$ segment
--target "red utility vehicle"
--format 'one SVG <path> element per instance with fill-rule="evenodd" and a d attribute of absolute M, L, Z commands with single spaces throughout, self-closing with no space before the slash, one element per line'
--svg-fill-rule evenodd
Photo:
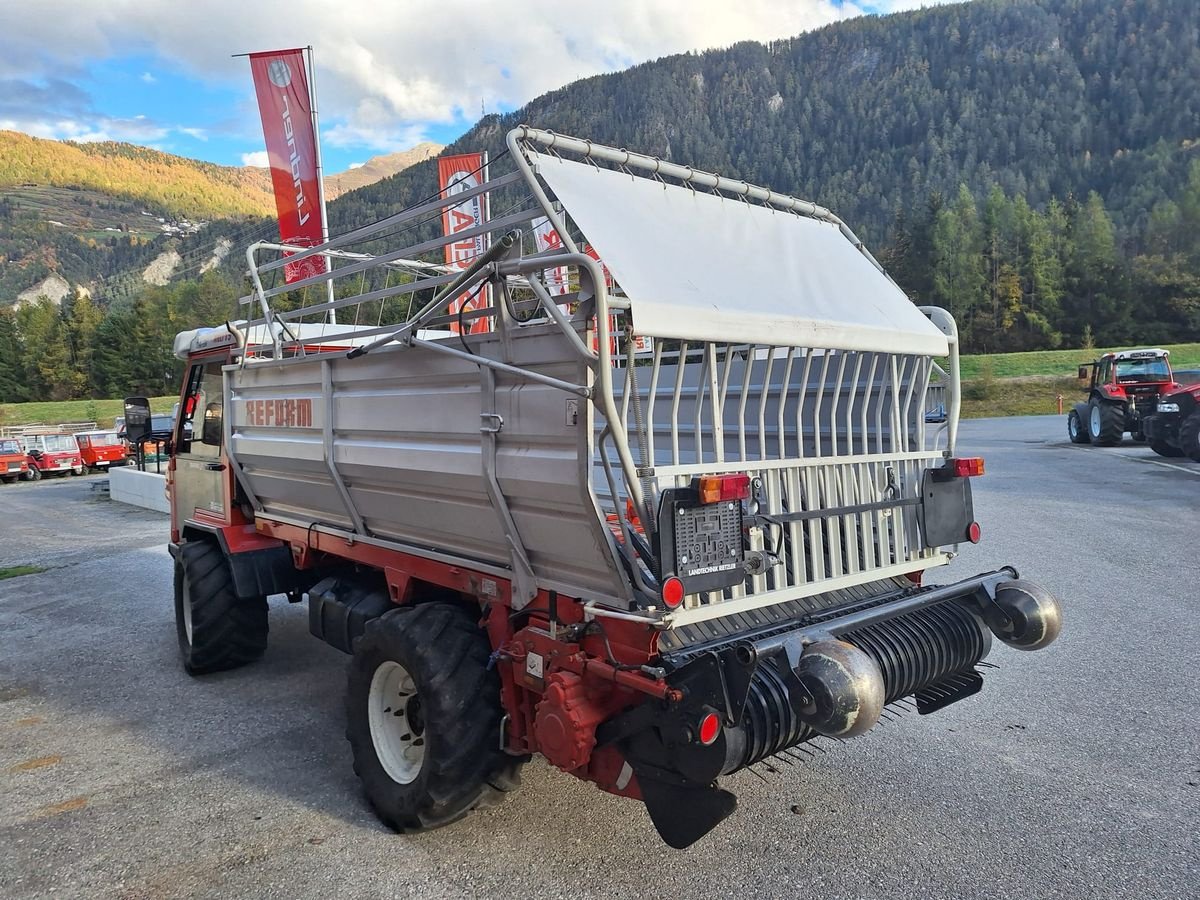
<path fill-rule="evenodd" d="M 33 432 L 22 434 L 18 438 L 26 452 L 29 468 L 26 476 L 28 480 L 38 480 L 45 475 L 83 474 L 83 465 L 78 444 L 73 435 L 56 432 Z"/>
<path fill-rule="evenodd" d="M 126 465 L 128 453 L 125 444 L 115 431 L 96 431 L 78 432 L 75 437 L 78 444 L 83 466 L 85 471 L 106 470 L 111 467 Z"/>
<path fill-rule="evenodd" d="M 1154 414 L 1160 394 L 1179 388 L 1171 373 L 1168 351 L 1160 349 L 1138 349 L 1105 354 L 1095 361 L 1079 367 L 1078 374 L 1081 380 L 1090 378 L 1087 400 L 1076 404 L 1068 415 L 1068 435 L 1072 443 L 1093 443 L 1103 447 L 1119 443 L 1127 431 L 1137 440 L 1145 440 L 1142 419 Z"/>
<path fill-rule="evenodd" d="M 0 442 L 0 481 L 7 483 L 12 483 L 19 477 L 26 478 L 29 467 L 24 450 L 15 438 L 2 438 Z"/>
<path fill-rule="evenodd" d="M 307 603 L 310 633 L 350 655 L 346 692 L 347 739 L 369 803 L 392 829 L 415 832 L 448 824 L 514 790 L 531 754 L 618 796 L 639 800 L 667 844 L 686 848 L 735 811 L 736 797 L 719 780 L 746 768 L 787 769 L 817 738 L 840 741 L 868 732 L 900 702 L 925 715 L 979 693 L 993 640 L 1024 651 L 1050 646 L 1062 627 L 1058 601 L 1009 567 L 923 585 L 922 578 L 982 537 L 971 494 L 984 460 L 956 454 L 960 401 L 957 326 L 945 310 L 914 307 L 840 220 L 816 205 L 669 162 L 525 127 L 508 133 L 507 174 L 418 205 L 317 248 L 255 244 L 248 253 L 256 320 L 179 333 L 173 352 L 187 364 L 168 467 L 177 638 L 185 671 L 195 676 L 252 662 L 267 650 L 269 595 Z M 520 212 L 431 242 L 422 234 L 373 258 L 375 228 L 402 235 L 443 208 L 453 217 L 501 186 Z M 296 283 L 273 286 L 273 273 L 318 253 L 349 261 L 332 269 L 339 323 L 325 321 L 332 305 L 272 307 Z M 545 253 L 529 239 L 549 220 L 563 249 Z M 460 272 L 420 261 L 444 249 L 469 261 Z M 603 250 L 614 280 L 580 247 L 581 237 Z M 550 294 L 542 273 L 556 270 L 571 294 Z M 384 301 L 392 321 L 347 306 Z M 940 357 L 952 361 L 944 381 L 930 386 Z M 651 358 L 639 358 L 639 338 L 653 339 Z M 946 422 L 926 420 L 936 396 Z M 305 691 L 301 673 L 278 690 Z"/>

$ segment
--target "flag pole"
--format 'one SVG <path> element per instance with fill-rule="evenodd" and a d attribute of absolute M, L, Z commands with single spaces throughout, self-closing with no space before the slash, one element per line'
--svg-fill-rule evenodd
<path fill-rule="evenodd" d="M 321 151 L 321 147 L 315 81 L 315 64 L 313 60 L 313 48 L 311 44 L 307 48 L 308 82 L 315 149 L 315 166 L 319 203 L 322 220 L 322 243 L 329 243 L 329 230 Z M 329 303 L 334 301 L 334 289 L 332 276 L 326 283 Z M 336 325 L 336 311 L 331 307 L 328 312 L 328 322 Z M 324 257 L 327 272 L 332 274 L 332 258 Z"/>

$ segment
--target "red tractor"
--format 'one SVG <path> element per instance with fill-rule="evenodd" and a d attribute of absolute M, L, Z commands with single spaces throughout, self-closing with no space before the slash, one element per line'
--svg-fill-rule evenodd
<path fill-rule="evenodd" d="M 1081 380 L 1090 378 L 1087 401 L 1076 403 L 1068 416 L 1068 435 L 1073 444 L 1092 443 L 1102 446 L 1110 446 L 1119 443 L 1127 431 L 1136 440 L 1145 440 L 1142 419 L 1155 413 L 1159 395 L 1179 388 L 1174 380 L 1168 358 L 1170 352 L 1160 349 L 1138 349 L 1105 354 L 1097 360 L 1079 367 L 1078 373 Z"/>

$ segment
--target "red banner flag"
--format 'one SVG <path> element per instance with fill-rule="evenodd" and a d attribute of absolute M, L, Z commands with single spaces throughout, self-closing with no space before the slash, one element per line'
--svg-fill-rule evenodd
<path fill-rule="evenodd" d="M 314 246 L 322 242 L 323 224 L 317 173 L 316 137 L 313 126 L 312 106 L 303 49 L 250 53 L 250 63 L 262 121 L 277 208 L 281 242 L 302 247 Z M 319 255 L 285 266 L 285 280 L 289 283 L 326 272 L 326 259 Z"/>
<path fill-rule="evenodd" d="M 478 187 L 485 179 L 486 157 L 484 153 L 472 153 L 438 158 L 439 186 L 442 198 L 446 199 Z M 444 208 L 442 215 L 445 236 L 452 238 L 459 233 L 483 225 L 487 218 L 486 194 L 477 194 L 456 205 Z M 446 264 L 457 269 L 467 268 L 488 246 L 486 232 L 458 240 L 453 240 L 445 246 Z M 450 315 L 457 315 L 466 303 L 466 311 L 487 306 L 486 300 L 477 297 L 468 303 L 469 291 L 451 302 L 448 308 Z M 466 329 L 470 334 L 490 331 L 489 319 L 481 318 L 473 321 Z M 451 322 L 448 328 L 456 334 L 459 330 L 457 322 Z"/>
<path fill-rule="evenodd" d="M 563 246 L 562 240 L 548 218 L 544 216 L 533 220 L 533 232 L 537 251 L 542 252 L 562 250 Z M 545 280 L 548 293 L 552 296 L 560 296 L 569 293 L 568 272 L 567 268 L 563 266 L 556 266 L 545 270 Z"/>

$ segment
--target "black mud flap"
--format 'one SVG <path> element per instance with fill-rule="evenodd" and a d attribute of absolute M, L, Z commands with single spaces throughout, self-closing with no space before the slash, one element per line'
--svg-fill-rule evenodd
<path fill-rule="evenodd" d="M 922 496 L 918 511 L 918 521 L 925 545 L 929 547 L 942 547 L 970 541 L 970 526 L 974 521 L 973 502 L 970 481 L 967 477 L 955 477 L 940 469 L 930 469 L 925 472 L 922 482 Z"/>
<path fill-rule="evenodd" d="M 649 773 L 643 774 L 635 767 L 643 799 L 652 821 L 664 842 L 675 849 L 685 849 L 704 836 L 735 811 L 737 804 L 735 795 L 715 786 L 686 783 L 682 779 L 662 780 Z"/>

